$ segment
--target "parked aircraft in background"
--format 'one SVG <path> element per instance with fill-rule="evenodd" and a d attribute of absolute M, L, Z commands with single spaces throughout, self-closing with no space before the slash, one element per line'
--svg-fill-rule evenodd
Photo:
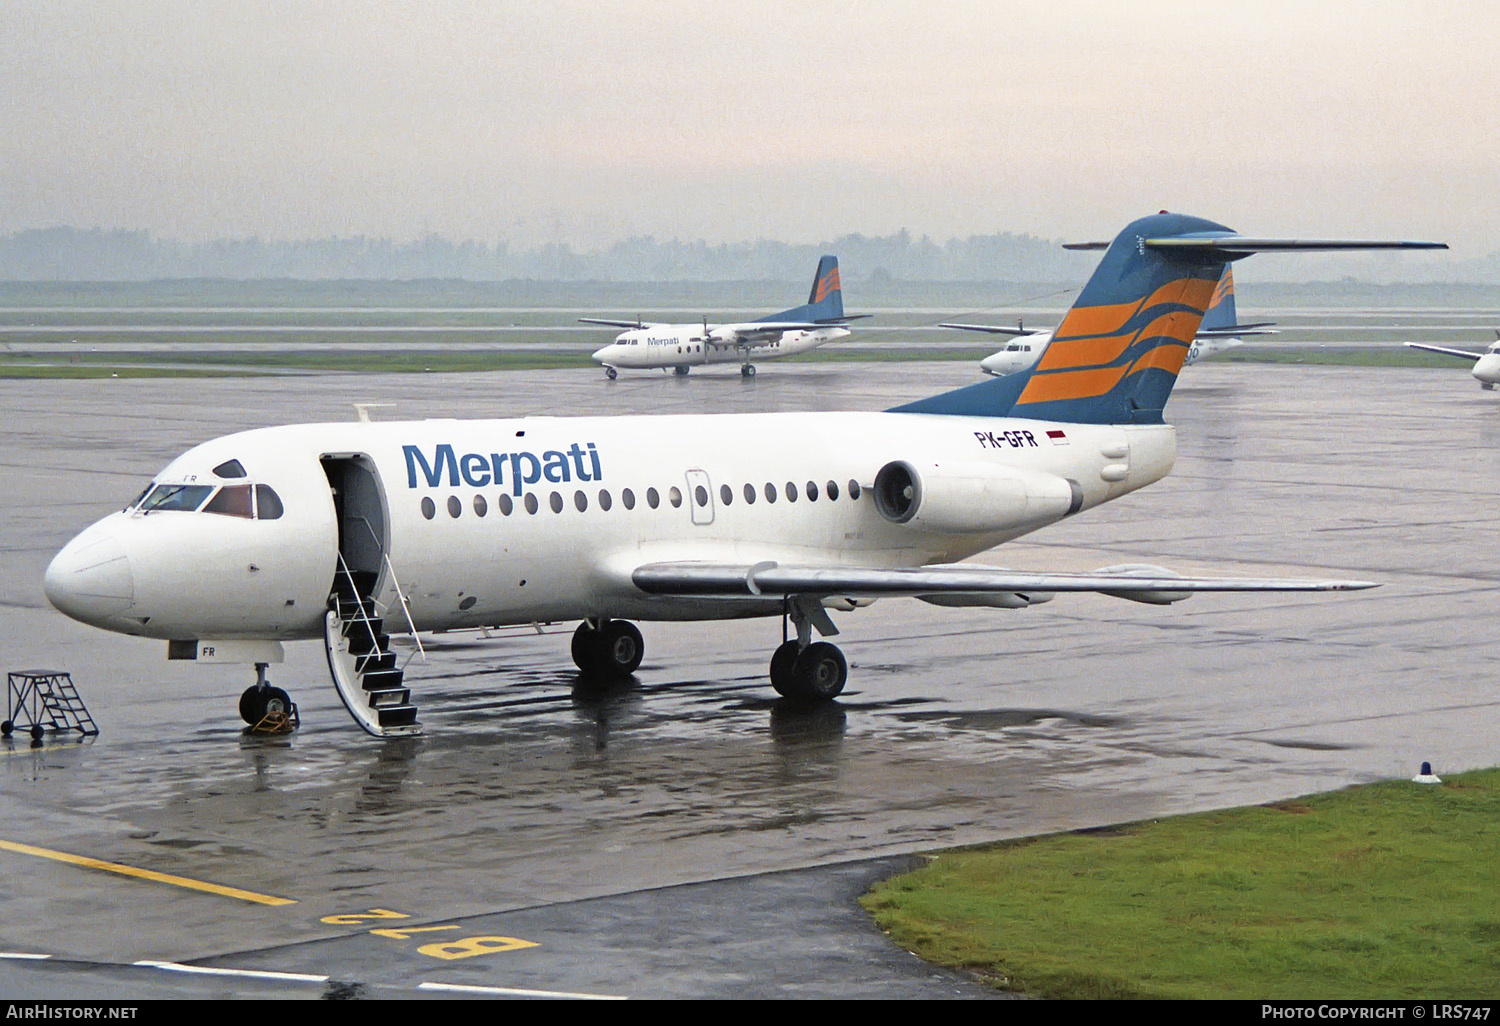
<path fill-rule="evenodd" d="M 711 325 L 705 320 L 696 324 L 668 324 L 581 317 L 582 322 L 628 328 L 613 343 L 591 354 L 594 361 L 602 365 L 609 380 L 615 379 L 619 369 L 669 368 L 683 376 L 695 365 L 738 362 L 743 378 L 755 375 L 753 360 L 775 359 L 800 354 L 849 335 L 848 322 L 860 317 L 845 317 L 837 258 L 827 254 L 819 261 L 807 303 L 754 321 Z"/>
<path fill-rule="evenodd" d="M 1241 337 L 1249 335 L 1276 334 L 1268 322 L 1237 324 L 1232 267 L 1227 267 L 1184 361 L 1185 366 L 1242 344 Z M 1004 326 L 944 323 L 940 327 L 1018 336 L 1004 348 L 981 361 L 980 366 L 985 373 L 996 376 L 1012 374 L 1035 365 L 1052 338 L 1053 331 Z M 1103 242 L 1070 245 L 1074 249 L 1094 249 L 1107 247 Z"/>
<path fill-rule="evenodd" d="M 959 561 L 1162 479 L 1175 459 L 1175 435 L 1161 413 L 1227 262 L 1264 250 L 1423 247 L 1422 243 L 1338 243 L 1246 238 L 1205 219 L 1160 213 L 1129 224 L 1109 248 L 1035 368 L 877 412 L 565 417 L 305 424 L 239 432 L 197 446 L 170 463 L 135 501 L 83 531 L 59 552 L 44 574 L 46 595 L 66 615 L 104 629 L 168 641 L 168 658 L 254 663 L 258 681 L 241 696 L 240 713 L 251 724 L 292 704 L 265 676 L 286 641 L 322 638 L 334 683 L 356 722 L 373 735 L 415 733 L 420 727 L 389 634 L 578 621 L 571 656 L 585 675 L 619 678 L 640 666 L 644 641 L 633 620 L 781 619 L 768 676 L 777 693 L 802 702 L 830 700 L 845 688 L 848 664 L 828 638 L 838 633 L 830 615 L 888 597 L 913 597 L 941 606 L 1025 608 L 1064 592 L 1096 592 L 1153 605 L 1177 602 L 1199 591 L 1325 591 L 1370 587 L 1361 581 L 1191 577 L 1153 566 L 1126 563 L 1083 573 L 1009 570 Z"/>
<path fill-rule="evenodd" d="M 1408 347 L 1456 357 L 1465 358 L 1475 361 L 1471 374 L 1485 390 L 1492 390 L 1500 380 L 1500 329 L 1496 329 L 1496 340 L 1482 354 L 1464 350 L 1412 342 L 1405 343 Z"/>

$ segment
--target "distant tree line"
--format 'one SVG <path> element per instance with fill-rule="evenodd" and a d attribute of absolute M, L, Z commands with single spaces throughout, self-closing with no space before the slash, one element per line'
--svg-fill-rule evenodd
<path fill-rule="evenodd" d="M 179 279 L 422 280 L 606 282 L 799 281 L 810 276 L 819 254 L 837 253 L 845 281 L 878 284 L 906 282 L 1072 282 L 1085 280 L 1098 255 L 1062 250 L 1060 241 L 1003 232 L 938 242 L 927 236 L 913 237 L 907 230 L 876 236 L 853 234 L 817 244 L 795 244 L 770 240 L 724 244 L 632 237 L 592 252 L 579 252 L 558 243 L 523 249 L 431 235 L 409 242 L 361 236 L 279 241 L 250 237 L 193 243 L 157 238 L 145 231 L 55 227 L 0 236 L 0 281 L 142 281 Z M 1412 263 L 1408 255 L 1301 260 L 1289 280 L 1348 276 L 1379 280 L 1500 282 L 1500 253 L 1481 258 Z"/>

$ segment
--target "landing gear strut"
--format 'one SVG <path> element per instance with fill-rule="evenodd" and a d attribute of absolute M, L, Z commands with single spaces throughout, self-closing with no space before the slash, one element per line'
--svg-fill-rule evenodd
<path fill-rule="evenodd" d="M 257 683 L 246 690 L 239 700 L 239 712 L 242 718 L 255 732 L 284 732 L 295 728 L 298 724 L 297 709 L 286 691 L 270 685 L 266 675 L 267 663 L 256 663 Z"/>
<path fill-rule="evenodd" d="M 571 650 L 574 661 L 585 676 L 607 679 L 619 679 L 630 676 L 639 666 L 644 654 L 643 640 L 639 631 L 632 623 L 622 620 L 585 620 L 576 630 L 572 640 Z"/>
<path fill-rule="evenodd" d="M 797 638 L 786 640 L 774 651 L 770 664 L 769 675 L 773 688 L 785 698 L 805 702 L 824 702 L 832 700 L 842 692 L 847 681 L 847 663 L 840 650 L 828 642 L 811 642 L 812 619 L 799 602 L 788 601 L 784 614 L 784 636 L 786 623 L 789 619 L 797 628 Z"/>

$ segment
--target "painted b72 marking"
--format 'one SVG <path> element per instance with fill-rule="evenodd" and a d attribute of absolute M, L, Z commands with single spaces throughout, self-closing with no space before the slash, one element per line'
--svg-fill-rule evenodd
<path fill-rule="evenodd" d="M 443 960 L 453 960 L 536 947 L 538 943 L 512 937 L 495 935 L 480 935 L 453 939 L 421 945 L 416 949 L 420 954 Z M 409 914 L 383 909 L 371 909 L 361 913 L 340 914 L 323 917 L 320 921 L 332 925 L 361 925 L 373 921 L 411 918 Z M 462 929 L 457 923 L 422 927 L 377 927 L 367 931 L 372 935 L 394 940 L 409 940 L 416 934 L 441 932 Z"/>

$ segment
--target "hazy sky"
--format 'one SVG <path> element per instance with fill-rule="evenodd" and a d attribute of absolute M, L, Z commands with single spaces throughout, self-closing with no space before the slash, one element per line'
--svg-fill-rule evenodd
<path fill-rule="evenodd" d="M 591 248 L 634 233 L 722 242 L 766 237 L 802 242 L 906 228 L 938 238 L 1008 230 L 1054 237 L 1106 237 L 1137 215 L 1167 208 L 1212 217 L 1248 233 L 1439 238 L 1467 257 L 1499 249 L 1500 5 L 1480 2 L 1280 2 L 919 2 L 915 0 L 423 2 L 3 0 L 0 24 L 0 232 L 57 225 L 139 228 L 188 241 L 251 233 L 273 238 L 363 234 L 407 240 L 428 233 L 521 245 L 555 241 Z"/>

